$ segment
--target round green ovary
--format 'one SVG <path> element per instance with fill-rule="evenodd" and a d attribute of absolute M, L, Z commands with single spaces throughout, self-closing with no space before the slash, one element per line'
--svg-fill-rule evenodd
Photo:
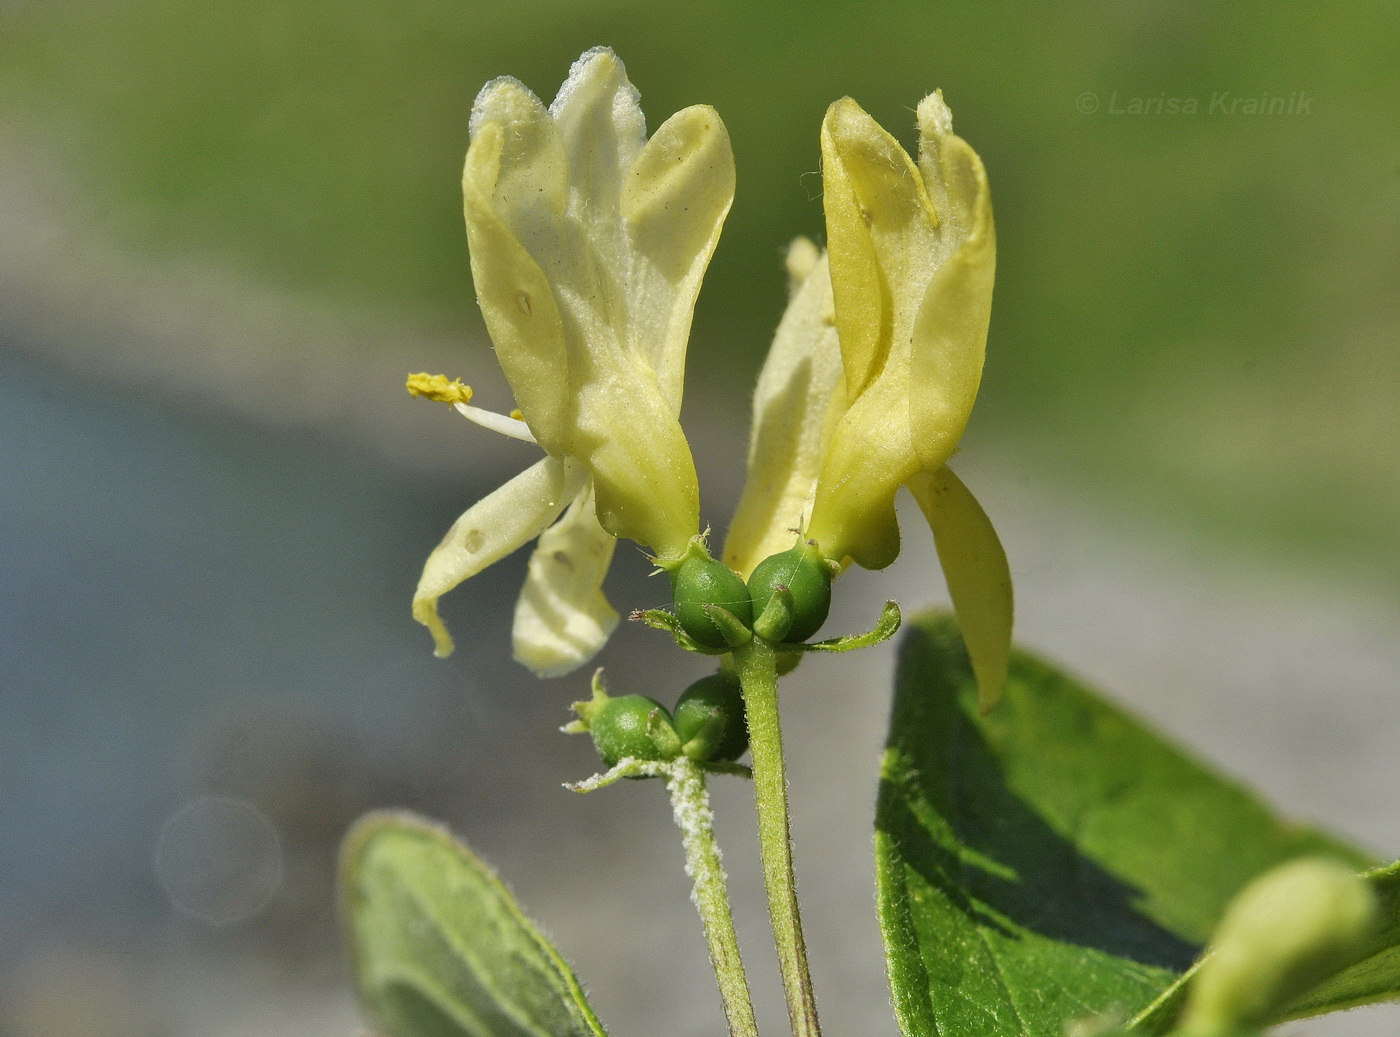
<path fill-rule="evenodd" d="M 621 759 L 662 760 L 670 757 L 657 743 L 653 735 L 653 719 L 667 727 L 673 726 L 670 715 L 663 705 L 653 699 L 639 694 L 608 698 L 589 719 L 589 729 L 596 749 L 605 764 L 610 767 L 615 766 Z"/>
<path fill-rule="evenodd" d="M 769 556 L 756 566 L 748 582 L 754 616 L 762 617 L 781 586 L 791 593 L 791 624 L 779 623 L 775 629 L 760 632 L 770 640 L 778 640 L 794 643 L 804 641 L 818 631 L 827 618 L 831 599 L 831 569 L 811 544 L 801 542 L 789 550 Z"/>
<path fill-rule="evenodd" d="M 677 619 L 686 633 L 698 643 L 710 648 L 726 648 L 727 644 L 720 629 L 706 613 L 705 606 L 719 606 L 729 612 L 745 627 L 752 627 L 753 613 L 748 590 L 739 576 L 717 559 L 692 555 L 672 575 Z"/>
<path fill-rule="evenodd" d="M 725 674 L 713 674 L 692 684 L 680 697 L 674 711 L 675 727 L 686 755 L 699 762 L 733 761 L 747 749 L 748 735 L 741 688 L 736 678 Z"/>

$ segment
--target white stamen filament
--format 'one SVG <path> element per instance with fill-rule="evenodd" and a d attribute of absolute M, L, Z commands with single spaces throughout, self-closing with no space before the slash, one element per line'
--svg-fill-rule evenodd
<path fill-rule="evenodd" d="M 537 441 L 524 421 L 467 404 L 458 403 L 454 405 L 455 409 L 469 420 L 483 427 L 499 433 L 513 439 L 537 445 Z"/>

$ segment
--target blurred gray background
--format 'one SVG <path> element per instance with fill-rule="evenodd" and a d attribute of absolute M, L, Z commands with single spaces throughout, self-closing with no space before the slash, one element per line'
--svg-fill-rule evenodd
<path fill-rule="evenodd" d="M 735 142 L 739 191 L 697 312 L 684 421 L 701 470 L 705 520 L 723 530 L 738 491 L 749 388 L 784 302 L 781 249 L 794 234 L 822 234 L 816 132 L 826 104 L 849 93 L 907 142 L 918 98 L 939 86 L 991 174 L 1001 250 L 986 381 L 958 468 L 998 522 L 1017 578 L 1019 638 L 1097 683 L 1299 817 L 1323 821 L 1382 857 L 1400 855 L 1396 691 L 1400 678 L 1400 341 L 1400 15 L 1390 6 L 1071 2 L 1042 12 L 1002 3 L 695 3 L 669 11 L 630 0 L 512 4 L 134 0 L 0 1 L 0 1032 L 9 1037 L 351 1034 L 358 1028 L 332 909 L 333 853 L 346 824 L 369 807 L 408 806 L 444 820 L 492 860 L 575 965 L 616 1035 L 720 1033 L 722 1023 L 664 795 L 650 782 L 577 797 L 558 787 L 595 769 L 590 746 L 557 733 L 586 676 L 541 683 L 509 661 L 508 622 L 525 559 L 507 561 L 445 600 L 460 652 L 439 662 L 406 608 L 423 557 L 462 508 L 534 457 L 402 392 L 409 369 L 461 375 L 491 408 L 511 405 L 473 304 L 457 190 L 470 101 L 487 78 L 513 73 L 548 100 L 580 51 L 605 42 L 624 58 L 653 125 L 691 102 L 717 106 Z M 873 910 L 870 820 L 894 651 L 888 647 L 803 667 L 785 689 L 799 871 L 829 1033 L 893 1035 Z M 750 790 L 717 780 L 716 805 L 765 1028 L 783 1029 L 753 853 Z M 888 573 L 846 576 L 830 630 L 863 629 L 888 595 L 911 607 L 946 600 L 926 533 L 911 513 L 904 556 Z M 671 699 L 702 664 L 684 659 L 671 687 L 655 687 L 658 634 L 625 628 L 600 658 L 616 687 Z M 626 545 L 608 585 L 620 609 L 663 604 L 668 593 Z M 1301 1036 L 1391 1037 L 1400 1013 L 1384 1007 L 1290 1028 Z M 1285 113 L 1251 116 L 1237 100 L 1285 98 Z"/>

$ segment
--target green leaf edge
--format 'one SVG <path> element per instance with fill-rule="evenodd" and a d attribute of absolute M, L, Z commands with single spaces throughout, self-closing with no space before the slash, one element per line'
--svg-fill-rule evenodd
<path fill-rule="evenodd" d="M 595 1037 L 609 1037 L 587 1000 L 585 992 L 570 965 L 521 908 L 510 890 L 494 871 L 443 825 L 409 811 L 381 810 L 365 814 L 352 825 L 343 840 L 338 866 L 339 905 L 342 928 L 357 995 L 363 1011 L 377 1022 L 365 982 L 360 942 L 355 931 L 353 913 L 359 863 L 368 844 L 377 836 L 389 830 L 434 841 L 457 855 L 467 867 L 481 875 L 487 887 L 497 895 L 506 910 L 552 966 L 571 1003 Z"/>

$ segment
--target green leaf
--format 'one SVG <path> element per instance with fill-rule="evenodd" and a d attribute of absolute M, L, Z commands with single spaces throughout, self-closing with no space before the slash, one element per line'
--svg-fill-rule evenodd
<path fill-rule="evenodd" d="M 1078 683 L 1025 652 L 1014 652 L 1004 700 L 988 716 L 979 715 L 976 681 L 952 618 L 925 615 L 910 625 L 902 647 L 876 821 L 878 900 L 897 1017 L 905 1037 L 1061 1037 L 1067 1021 L 1109 1015 L 1126 1021 L 1168 989 L 1196 958 L 1231 897 L 1254 875 L 1288 858 L 1306 853 L 1330 855 L 1360 869 L 1371 864 L 1361 853 L 1320 832 L 1282 822 L 1246 789 L 1208 769 Z M 1164 1028 L 1176 1016 L 1173 1008 L 1159 1016 Z"/>
<path fill-rule="evenodd" d="M 569 966 L 522 912 L 507 889 L 481 861 L 443 829 L 409 814 L 375 813 L 360 820 L 347 836 L 341 859 L 341 894 L 359 994 L 369 1015 L 390 1037 L 606 1037 Z"/>

